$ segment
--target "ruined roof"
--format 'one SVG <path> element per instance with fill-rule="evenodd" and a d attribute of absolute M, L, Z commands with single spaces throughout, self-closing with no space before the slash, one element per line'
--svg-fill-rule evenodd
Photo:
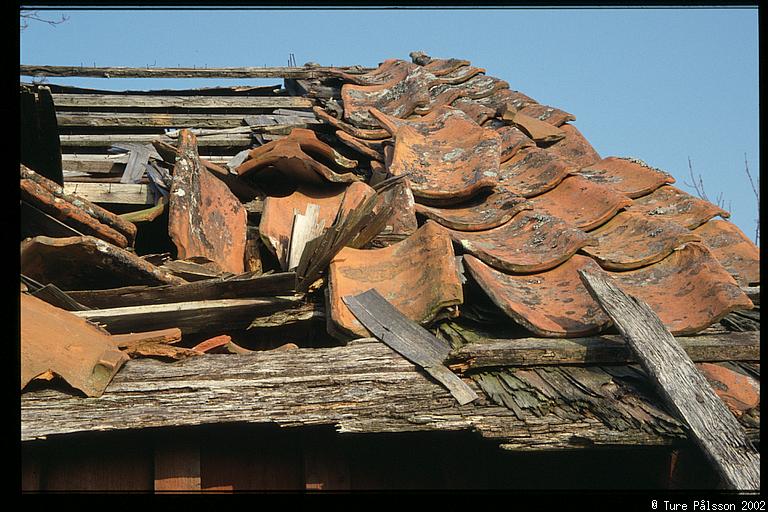
<path fill-rule="evenodd" d="M 733 347 L 726 341 L 707 344 L 707 332 L 722 338 L 727 329 L 720 320 L 758 309 L 745 291 L 759 285 L 759 249 L 727 219 L 729 213 L 674 186 L 674 177 L 632 156 L 600 156 L 576 127 L 576 114 L 537 101 L 467 61 L 413 54 L 411 61 L 390 58 L 371 71 L 358 68 L 293 70 L 284 87 L 114 93 L 53 86 L 24 88 L 25 93 L 52 98 L 62 156 L 62 176 L 22 165 L 22 324 L 31 295 L 92 324 L 134 359 L 153 358 L 205 368 L 205 360 L 228 364 L 214 353 L 240 354 L 266 361 L 274 348 L 273 361 L 300 366 L 303 359 L 334 363 L 374 347 L 370 333 L 344 299 L 373 288 L 409 320 L 431 330 L 452 352 L 453 369 L 482 392 L 475 403 L 458 406 L 432 388 L 413 385 L 415 403 L 390 426 L 385 397 L 353 398 L 372 391 L 370 383 L 351 377 L 374 371 L 349 362 L 348 380 L 334 382 L 326 400 L 347 403 L 303 419 L 301 396 L 278 413 L 265 406 L 243 414 L 240 421 L 327 422 L 348 430 L 407 429 L 420 421 L 438 428 L 474 428 L 509 445 L 567 445 L 577 438 L 607 442 L 684 436 L 680 423 L 667 413 L 652 391 L 636 384 L 640 371 L 630 358 L 536 360 L 521 366 L 501 360 L 485 368 L 466 354 L 500 340 L 517 341 L 532 350 L 554 344 L 563 354 L 590 336 L 611 347 L 613 324 L 584 286 L 577 272 L 586 269 L 606 275 L 649 305 L 674 335 L 705 334 L 690 346 Z M 710 348 L 695 358 L 712 378 L 760 379 L 753 342 L 760 337 L 746 340 L 752 351 L 713 356 Z M 200 410 L 195 418 L 171 407 L 158 421 L 134 417 L 121 428 L 238 420 L 216 408 Z M 101 389 L 79 389 L 89 395 L 142 388 L 143 367 L 120 362 L 111 367 Z M 44 425 L 30 407 L 22 412 L 27 438 L 85 428 L 80 422 Z M 759 406 L 750 396 L 731 398 L 734 413 L 751 429 L 759 424 Z M 79 399 L 39 390 L 25 393 L 29 404 L 45 402 L 53 409 L 80 406 Z M 21 383 L 65 375 L 79 362 L 55 360 Z M 538 426 L 545 424 L 558 435 L 535 440 Z M 258 396 L 264 374 L 243 389 Z M 52 340 L 30 336 L 37 354 Z M 160 397 L 153 385 L 147 384 L 147 405 Z M 108 423 L 109 407 L 88 420 Z M 382 381 L 395 380 L 397 371 L 381 368 Z M 162 376 L 178 367 L 151 366 Z M 569 424 L 578 419 L 587 422 L 569 433 Z M 81 361 L 95 373 L 101 362 Z M 514 426 L 499 428 L 499 414 Z"/>

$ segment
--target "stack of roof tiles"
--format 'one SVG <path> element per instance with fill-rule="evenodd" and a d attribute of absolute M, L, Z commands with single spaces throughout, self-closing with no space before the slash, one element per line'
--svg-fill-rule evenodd
<path fill-rule="evenodd" d="M 413 200 L 399 209 L 398 216 L 415 215 L 422 227 L 403 234 L 404 239 L 385 249 L 343 249 L 331 263 L 329 273 L 330 318 L 333 329 L 356 336 L 367 333 L 345 307 L 341 297 L 373 287 L 412 319 L 426 325 L 443 316 L 456 316 L 464 299 L 455 255 L 463 255 L 463 267 L 507 316 L 537 335 L 557 337 L 582 336 L 604 330 L 611 322 L 581 284 L 579 269 L 608 274 L 625 290 L 648 303 L 674 335 L 698 332 L 735 310 L 754 307 L 739 286 L 759 284 L 759 250 L 734 224 L 713 217 L 728 218 L 729 212 L 674 187 L 674 177 L 635 158 L 601 157 L 572 123 L 573 114 L 537 102 L 464 60 L 432 58 L 415 52 L 411 61 L 388 59 L 371 72 L 355 75 L 340 71 L 335 75 L 343 81 L 339 98 L 314 109 L 319 118 L 335 127 L 338 140 L 388 175 L 407 176 Z"/>

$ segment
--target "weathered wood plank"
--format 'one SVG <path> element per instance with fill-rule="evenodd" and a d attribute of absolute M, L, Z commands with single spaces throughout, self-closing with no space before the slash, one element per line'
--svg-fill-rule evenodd
<path fill-rule="evenodd" d="M 448 359 L 449 368 L 459 371 L 469 371 L 484 368 L 512 366 L 530 366 L 576 364 L 596 365 L 638 363 L 638 359 L 620 336 L 612 335 L 568 339 L 549 338 L 491 339 L 466 345 L 452 352 Z M 718 334 L 675 338 L 693 362 L 741 361 L 760 361 L 760 332 L 744 332 L 740 333 Z"/>
<path fill-rule="evenodd" d="M 72 314 L 104 326 L 112 334 L 164 329 L 176 327 L 180 328 L 184 334 L 246 329 L 256 317 L 263 316 L 288 308 L 299 303 L 298 299 L 287 297 L 252 299 L 226 299 L 123 307 L 73 312 Z"/>
<path fill-rule="evenodd" d="M 210 128 L 230 128 L 239 127 L 245 124 L 243 114 L 209 114 L 143 113 L 85 112 L 81 113 L 69 112 L 57 112 L 57 119 L 59 126 L 64 127 L 151 127 L 176 128 L 183 127 Z"/>
<path fill-rule="evenodd" d="M 177 143 L 174 138 L 167 137 L 162 134 L 90 134 L 86 135 L 78 134 L 69 135 L 65 134 L 60 135 L 61 145 L 66 148 L 81 147 L 108 147 L 121 142 L 151 142 L 157 139 L 169 144 Z M 252 142 L 250 133 L 242 134 L 231 134 L 200 136 L 198 142 L 198 147 L 249 147 Z M 272 136 L 264 135 L 265 139 Z"/>
<path fill-rule="evenodd" d="M 122 174 L 127 160 L 127 155 L 89 154 L 62 154 L 62 163 L 64 171 L 93 173 L 98 174 Z M 227 164 L 231 157 L 219 155 L 201 155 L 201 159 L 221 165 Z M 68 179 L 65 173 L 65 180 L 70 181 L 80 181 L 77 178 Z"/>
<path fill-rule="evenodd" d="M 166 95 L 116 95 L 94 94 L 53 94 L 53 99 L 55 106 L 58 110 L 75 107 L 108 108 L 133 108 L 137 109 L 152 108 L 221 108 L 244 109 L 272 109 L 287 108 L 292 109 L 311 108 L 313 104 L 312 100 L 306 98 L 291 96 L 188 96 Z"/>
<path fill-rule="evenodd" d="M 760 486 L 760 457 L 741 426 L 683 350 L 650 307 L 642 301 L 626 294 L 607 277 L 579 271 L 587 289 L 612 320 L 638 358 L 662 397 L 672 409 L 688 426 L 694 439 L 720 474 L 728 488 L 742 490 L 758 490 Z"/>
<path fill-rule="evenodd" d="M 19 71 L 21 76 L 77 77 L 110 78 L 301 78 L 308 79 L 334 75 L 329 70 L 345 68 L 304 67 L 248 67 L 226 68 L 159 68 L 97 67 L 59 66 L 35 65 L 21 65 Z M 355 68 L 353 72 L 367 72 L 370 68 Z"/>
<path fill-rule="evenodd" d="M 447 388 L 460 404 L 464 405 L 477 399 L 478 395 L 458 377 L 441 364 L 448 351 L 447 344 L 436 338 L 416 323 L 406 318 L 374 289 L 357 295 L 342 297 L 345 303 L 360 322 L 374 335 L 413 363 L 417 364 Z"/>
<path fill-rule="evenodd" d="M 292 294 L 295 287 L 295 273 L 287 272 L 254 277 L 249 279 L 209 279 L 181 285 L 157 286 L 136 286 L 102 290 L 78 291 L 69 292 L 70 297 L 79 302 L 92 308 L 108 308 L 205 300 L 249 298 Z"/>
<path fill-rule="evenodd" d="M 94 203 L 111 204 L 151 205 L 155 204 L 154 197 L 151 190 L 147 184 L 121 183 L 96 183 L 74 182 L 65 182 L 64 191 L 70 194 L 74 194 Z"/>
<path fill-rule="evenodd" d="M 169 364 L 147 359 L 127 361 L 98 400 L 87 400 L 54 390 L 40 390 L 24 393 L 20 403 L 22 441 L 74 432 L 130 430 L 134 429 L 222 423 L 273 423 L 284 427 L 318 425 L 332 426 L 342 433 L 358 433 L 469 430 L 518 450 L 577 448 L 599 445 L 666 445 L 681 439 L 633 428 L 614 431 L 593 417 L 565 419 L 553 414 L 526 417 L 522 422 L 506 407 L 495 405 L 482 395 L 476 402 L 462 406 L 442 387 L 397 353 L 377 340 L 371 338 L 348 343 L 344 347 L 298 349 L 285 351 L 254 352 L 246 355 L 208 355 Z M 473 381 L 466 381 L 473 389 L 478 389 Z"/>

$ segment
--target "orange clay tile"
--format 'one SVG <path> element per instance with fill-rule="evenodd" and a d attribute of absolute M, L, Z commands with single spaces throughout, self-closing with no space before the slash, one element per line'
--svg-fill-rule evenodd
<path fill-rule="evenodd" d="M 586 231 L 593 229 L 605 223 L 620 210 L 632 204 L 631 199 L 607 186 L 594 183 L 580 176 L 568 176 L 553 189 L 529 200 L 534 208 L 566 220 L 574 226 Z"/>
<path fill-rule="evenodd" d="M 483 74 L 487 71 L 485 69 L 472 66 L 468 63 L 466 65 L 458 67 L 446 73 L 444 73 L 439 76 L 439 83 L 444 84 L 456 85 L 464 83 L 473 78 Z"/>
<path fill-rule="evenodd" d="M 186 129 L 181 131 L 179 138 L 178 155 L 173 172 L 173 179 L 169 194 L 168 217 L 168 232 L 177 249 L 177 259 L 187 259 L 193 257 L 204 257 L 214 262 L 220 270 L 237 274 L 244 272 L 244 259 L 247 234 L 247 215 L 244 207 L 227 185 L 205 169 L 199 159 L 196 136 Z"/>
<path fill-rule="evenodd" d="M 479 103 L 495 110 L 497 116 L 501 116 L 504 109 L 508 103 L 519 110 L 529 105 L 537 104 L 537 102 L 521 92 L 508 89 L 499 89 L 492 94 L 483 98 L 473 100 Z"/>
<path fill-rule="evenodd" d="M 450 104 L 459 98 L 463 97 L 474 100 L 490 96 L 495 92 L 509 87 L 508 83 L 497 78 L 484 75 L 478 75 L 462 83 L 454 85 L 443 83 L 434 86 L 429 89 L 429 103 L 416 108 L 415 113 L 424 114 L 438 107 Z"/>
<path fill-rule="evenodd" d="M 556 108 L 536 103 L 528 105 L 522 108 L 518 109 L 518 113 L 534 118 L 552 125 L 558 127 L 567 122 L 576 120 L 576 117 L 572 114 Z"/>
<path fill-rule="evenodd" d="M 670 332 L 675 335 L 695 333 L 718 321 L 732 311 L 750 309 L 754 305 L 731 276 L 714 257 L 705 245 L 698 243 L 689 243 L 662 260 L 649 266 L 636 270 L 609 273 L 625 292 L 646 302 L 656 313 Z"/>
<path fill-rule="evenodd" d="M 519 213 L 506 223 L 494 229 L 473 232 L 452 230 L 444 227 L 453 240 L 459 244 L 464 250 L 491 266 L 502 271 L 523 273 L 540 272 L 553 268 L 574 255 L 580 248 L 596 243 L 590 236 L 560 219 L 535 210 L 526 210 Z"/>
<path fill-rule="evenodd" d="M 392 205 L 394 209 L 391 216 L 387 220 L 381 234 L 393 239 L 405 238 L 413 233 L 418 229 L 418 225 L 416 217 L 415 202 L 407 179 L 382 192 L 377 199 L 377 205 L 376 209 L 379 210 L 386 204 Z"/>
<path fill-rule="evenodd" d="M 643 214 L 624 211 L 619 213 L 605 224 L 588 233 L 597 240 L 597 245 L 583 248 L 582 251 L 592 257 L 605 269 L 620 271 L 637 269 L 657 262 L 671 254 L 674 249 L 687 242 L 700 241 L 700 237 L 690 230 L 675 223 L 661 220 Z"/>
<path fill-rule="evenodd" d="M 376 110 L 370 111 L 389 130 L 394 130 L 395 145 L 389 172 L 395 176 L 408 174 L 413 194 L 416 198 L 441 205 L 461 203 L 483 190 L 494 187 L 498 173 L 501 137 L 494 131 L 480 127 L 460 110 L 445 108 L 438 117 L 424 117 L 435 122 L 401 122 L 395 131 L 392 125 L 391 117 L 385 118 Z"/>
<path fill-rule="evenodd" d="M 315 204 L 319 206 L 318 222 L 323 221 L 326 228 L 331 226 L 337 214 L 346 188 L 342 185 L 328 185 L 323 187 L 314 187 L 302 186 L 290 195 L 283 197 L 276 197 L 270 196 L 265 199 L 259 226 L 259 233 L 266 247 L 277 256 L 279 262 L 283 266 L 287 263 L 286 258 L 293 224 L 294 212 L 304 214 L 308 204 Z"/>
<path fill-rule="evenodd" d="M 379 140 L 389 138 L 390 134 L 385 130 L 380 128 L 372 129 L 367 129 L 359 128 L 334 117 L 318 106 L 314 106 L 313 111 L 318 119 L 324 121 L 339 130 L 341 130 L 359 139 L 374 140 Z"/>
<path fill-rule="evenodd" d="M 117 345 L 106 331 L 62 309 L 53 306 L 35 297 L 22 293 L 20 297 L 20 319 L 21 331 L 20 335 L 21 389 L 35 378 L 50 380 L 55 374 L 61 376 L 69 385 L 91 397 L 101 396 L 104 390 L 122 365 L 128 360 L 128 356 L 118 349 Z"/>
<path fill-rule="evenodd" d="M 455 307 L 463 302 L 462 287 L 450 239 L 434 222 L 428 221 L 405 240 L 382 249 L 366 250 L 343 248 L 330 263 L 328 278 L 329 324 L 333 331 L 359 337 L 371 336 L 357 320 L 342 301 L 342 297 L 361 293 L 374 288 L 408 318 L 424 326 L 446 315 L 455 316 Z"/>
<path fill-rule="evenodd" d="M 131 252 L 97 238 L 89 236 L 54 238 L 43 236 L 37 236 L 21 241 L 21 273 L 43 284 L 53 284 L 63 290 L 94 290 L 136 285 L 184 284 L 186 281 L 160 268 Z"/>
<path fill-rule="evenodd" d="M 380 161 L 384 161 L 383 145 L 384 141 L 392 141 L 392 139 L 385 139 L 374 141 L 357 138 L 341 130 L 337 130 L 336 135 L 339 140 L 362 155 L 373 160 Z"/>
<path fill-rule="evenodd" d="M 600 156 L 576 127 L 570 124 L 566 123 L 558 128 L 565 134 L 564 138 L 546 147 L 548 151 L 565 159 L 573 163 L 580 168 L 589 166 L 601 160 Z"/>
<path fill-rule="evenodd" d="M 451 103 L 452 107 L 460 109 L 479 125 L 481 125 L 486 121 L 494 117 L 495 115 L 495 110 L 477 103 L 476 101 L 465 97 L 460 97 Z"/>
<path fill-rule="evenodd" d="M 577 169 L 574 165 L 544 149 L 536 147 L 521 148 L 506 162 L 500 164 L 497 182 L 498 187 L 526 197 L 532 197 L 543 193 L 555 187 L 568 175 Z"/>
<path fill-rule="evenodd" d="M 694 229 L 713 217 L 718 215 L 725 218 L 731 216 L 728 212 L 709 202 L 691 195 L 675 187 L 668 185 L 664 185 L 648 195 L 635 199 L 629 210 L 642 213 L 680 224 L 690 229 Z"/>
<path fill-rule="evenodd" d="M 320 185 L 326 182 L 348 183 L 362 179 L 350 171 L 356 168 L 357 161 L 347 159 L 331 147 L 318 139 L 311 130 L 294 129 L 288 137 L 274 141 L 254 149 L 249 154 L 249 158 L 236 168 L 235 172 L 241 176 L 256 173 L 267 168 L 274 167 L 286 176 L 297 182 Z"/>
<path fill-rule="evenodd" d="M 726 270 L 730 272 L 738 283 L 743 286 L 752 286 L 760 283 L 760 249 L 733 223 L 719 219 L 713 219 L 696 228 L 693 233 L 699 236 Z"/>
<path fill-rule="evenodd" d="M 439 77 L 452 74 L 453 73 L 467 73 L 458 70 L 471 65 L 470 61 L 452 58 L 446 59 L 435 59 L 433 58 L 427 63 L 423 65 L 425 69 L 434 75 Z"/>
<path fill-rule="evenodd" d="M 653 168 L 641 160 L 630 158 L 608 157 L 582 168 L 577 173 L 593 181 L 610 186 L 631 198 L 637 198 L 649 194 L 663 185 L 674 183 L 675 179 L 668 174 L 658 169 Z"/>
<path fill-rule="evenodd" d="M 500 162 L 502 163 L 507 161 L 515 155 L 519 150 L 526 148 L 535 147 L 536 143 L 526 134 L 517 127 L 512 125 L 504 125 L 494 129 L 502 138 L 500 154 Z"/>
<path fill-rule="evenodd" d="M 569 337 L 584 336 L 598 332 L 610 324 L 610 320 L 584 287 L 577 270 L 583 270 L 595 273 L 602 272 L 597 264 L 588 257 L 575 255 L 562 264 L 548 271 L 525 275 L 510 275 L 494 269 L 471 255 L 464 255 L 464 266 L 497 306 L 518 323 L 539 336 L 550 337 Z"/>
<path fill-rule="evenodd" d="M 376 108 L 389 115 L 404 118 L 413 113 L 415 108 L 428 105 L 430 101 L 429 96 L 429 87 L 435 82 L 436 78 L 419 66 L 414 66 L 404 78 L 398 82 L 371 86 L 361 86 L 348 84 L 342 85 L 341 96 L 344 108 L 344 120 L 352 125 L 363 128 L 375 128 L 379 125 L 368 113 L 370 108 Z"/>
<path fill-rule="evenodd" d="M 557 142 L 565 137 L 565 133 L 557 127 L 551 124 L 546 122 L 516 111 L 515 108 L 508 104 L 506 108 L 502 113 L 502 119 L 512 123 L 519 128 L 531 138 L 539 144 L 547 144 Z"/>
<path fill-rule="evenodd" d="M 419 204 L 415 206 L 416 212 L 439 223 L 443 226 L 460 231 L 480 231 L 495 228 L 507 222 L 522 210 L 531 208 L 530 203 L 520 196 L 504 191 L 487 194 L 483 194 L 474 198 L 468 202 L 449 207 L 440 208 Z"/>
<path fill-rule="evenodd" d="M 696 366 L 712 386 L 715 392 L 723 401 L 726 405 L 737 417 L 750 410 L 759 407 L 760 401 L 760 387 L 758 382 L 748 376 L 717 364 L 709 363 L 697 363 Z"/>
<path fill-rule="evenodd" d="M 406 61 L 398 59 L 387 59 L 380 64 L 376 69 L 364 74 L 353 74 L 334 69 L 329 71 L 335 76 L 347 82 L 358 85 L 367 86 L 386 84 L 403 80 L 416 65 Z"/>

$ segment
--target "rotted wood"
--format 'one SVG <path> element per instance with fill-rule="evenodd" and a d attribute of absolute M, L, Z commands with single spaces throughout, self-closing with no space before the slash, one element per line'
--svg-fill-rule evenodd
<path fill-rule="evenodd" d="M 295 426 L 330 425 L 341 433 L 472 431 L 511 448 L 522 450 L 570 449 L 604 445 L 668 445 L 679 440 L 679 436 L 659 434 L 632 427 L 622 430 L 612 429 L 593 417 L 565 419 L 553 414 L 539 416 L 527 415 L 522 422 L 506 407 L 495 405 L 482 395 L 473 403 L 462 406 L 440 385 L 429 378 L 414 365 L 375 338 L 353 341 L 342 347 L 297 349 L 283 351 L 255 352 L 244 355 L 207 355 L 170 364 L 148 359 L 128 361 L 112 381 L 99 401 L 86 400 L 55 390 L 32 390 L 21 395 L 21 440 L 26 441 L 48 436 L 78 432 L 111 431 L 221 423 L 275 424 L 286 427 Z M 467 384 L 477 391 L 477 385 L 468 379 Z"/>
<path fill-rule="evenodd" d="M 143 68 L 111 67 L 44 66 L 30 65 L 21 65 L 18 73 L 23 76 L 74 77 L 115 78 L 279 78 L 310 79 L 334 75 L 329 70 L 336 70 L 340 68 L 310 67 L 247 67 L 225 68 L 169 68 L 149 67 Z"/>
<path fill-rule="evenodd" d="M 748 438 L 744 430 L 677 342 L 650 307 L 640 300 L 626 294 L 608 278 L 596 274 L 580 272 L 583 281 L 594 298 L 611 318 L 629 346 L 640 360 L 643 367 L 656 386 L 660 394 L 677 416 L 687 424 L 694 439 L 723 479 L 726 487 L 739 490 L 758 490 L 760 486 L 760 455 Z"/>
<path fill-rule="evenodd" d="M 76 195 L 84 199 L 94 203 L 108 204 L 145 205 L 154 205 L 155 201 L 151 189 L 147 184 L 131 183 L 100 183 L 66 182 L 64 186 L 65 193 Z"/>
<path fill-rule="evenodd" d="M 292 297 L 271 297 L 248 299 L 223 299 L 121 307 L 74 312 L 75 315 L 101 325 L 112 334 L 117 334 L 140 331 L 164 329 L 178 327 L 186 334 L 197 333 L 207 333 L 246 329 L 255 318 L 268 315 L 301 304 L 300 300 Z"/>
<path fill-rule="evenodd" d="M 620 336 L 614 335 L 588 337 L 568 339 L 550 338 L 488 339 L 471 343 L 453 351 L 447 359 L 449 368 L 464 372 L 485 368 L 515 366 L 567 365 L 574 364 L 583 365 L 628 364 L 640 362 Z M 741 361 L 760 361 L 760 334 L 756 332 L 744 332 L 742 333 L 728 333 L 675 338 L 693 362 Z"/>
<path fill-rule="evenodd" d="M 59 93 L 52 95 L 54 103 L 59 110 L 75 107 L 106 108 L 132 108 L 138 110 L 146 108 L 181 108 L 185 109 L 200 108 L 264 109 L 289 108 L 309 108 L 313 107 L 313 102 L 306 98 L 290 96 L 189 96 L 173 95 L 141 95 L 91 94 L 73 94 Z"/>
<path fill-rule="evenodd" d="M 60 134 L 61 146 L 68 148 L 81 148 L 108 147 L 121 142 L 134 142 L 138 143 L 149 142 L 159 139 L 167 143 L 175 142 L 174 138 L 168 137 L 160 133 L 152 134 L 105 134 Z M 201 136 L 198 142 L 199 147 L 250 147 L 252 140 L 249 127 L 249 133 L 230 133 L 217 135 Z"/>
<path fill-rule="evenodd" d="M 72 299 L 92 308 L 106 308 L 196 301 L 203 300 L 266 297 L 280 295 L 290 295 L 294 292 L 296 276 L 293 271 L 254 277 L 247 279 L 229 279 L 215 278 L 179 285 L 157 286 L 134 286 L 102 290 L 74 291 L 67 293 Z"/>

